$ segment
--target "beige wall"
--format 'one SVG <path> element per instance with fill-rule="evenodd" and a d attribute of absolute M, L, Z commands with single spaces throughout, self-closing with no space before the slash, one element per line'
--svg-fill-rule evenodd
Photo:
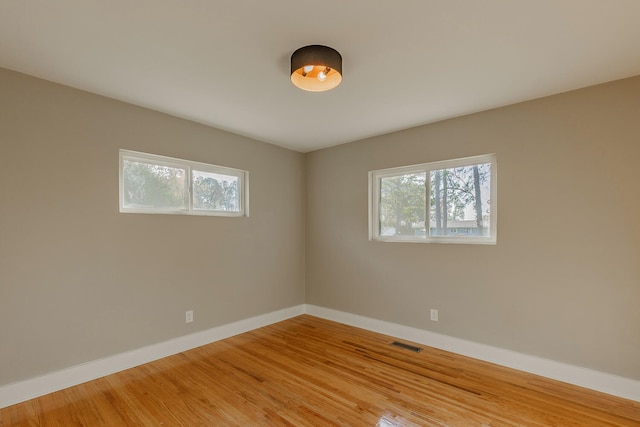
<path fill-rule="evenodd" d="M 0 69 L 0 385 L 28 378 L 244 318 L 303 303 L 308 303 L 434 331 L 640 380 L 640 231 L 637 169 L 640 162 L 640 77 L 629 79 L 340 146 L 304 155 L 162 114 Z M 367 241 L 367 174 L 368 170 L 482 154 L 498 154 L 498 242 L 497 246 L 382 243 Z M 251 218 L 230 218 L 120 214 L 118 210 L 118 148 L 142 151 L 249 170 L 251 174 Z M 429 322 L 428 308 L 440 309 L 440 323 Z M 196 321 L 185 325 L 183 312 L 194 308 Z"/>
<path fill-rule="evenodd" d="M 173 117 L 0 69 L 0 385 L 45 373 L 252 316 L 304 303 L 304 155 Z M 122 214 L 118 213 L 118 153 L 119 147 L 249 170 L 251 183 L 251 217 L 241 218 Z M 186 309 L 195 310 L 195 322 L 187 325 L 184 320 Z"/>
<path fill-rule="evenodd" d="M 436 332 L 640 380 L 640 171 L 640 77 L 629 79 L 455 119 L 310 153 L 307 157 L 307 232 L 306 303 L 322 306 Z M 476 155 L 496 152 L 498 164 L 498 242 L 496 246 L 393 243 L 367 241 L 367 172 L 371 170 Z M 439 308 L 440 321 L 436 323 L 429 320 L 429 308 Z"/>

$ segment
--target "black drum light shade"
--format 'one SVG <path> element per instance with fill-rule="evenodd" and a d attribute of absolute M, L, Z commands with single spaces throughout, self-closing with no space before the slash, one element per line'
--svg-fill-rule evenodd
<path fill-rule="evenodd" d="M 291 57 L 291 82 L 300 89 L 313 92 L 320 92 L 329 90 L 338 86 L 342 80 L 342 58 L 339 52 L 332 48 L 320 45 L 310 45 L 296 50 Z"/>

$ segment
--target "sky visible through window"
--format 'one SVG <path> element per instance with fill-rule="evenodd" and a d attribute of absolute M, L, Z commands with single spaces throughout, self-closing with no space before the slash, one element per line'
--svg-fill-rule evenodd
<path fill-rule="evenodd" d="M 491 162 L 459 167 L 419 171 L 380 178 L 379 213 L 380 236 L 466 236 L 489 236 L 491 224 L 490 200 L 491 196 Z"/>

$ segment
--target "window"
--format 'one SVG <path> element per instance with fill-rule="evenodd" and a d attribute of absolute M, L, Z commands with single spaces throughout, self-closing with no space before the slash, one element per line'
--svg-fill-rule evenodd
<path fill-rule="evenodd" d="M 120 212 L 129 213 L 150 213 L 229 216 L 248 216 L 248 172 L 241 170 L 132 151 L 120 150 Z"/>
<path fill-rule="evenodd" d="M 497 191 L 496 178 L 497 174 L 495 154 L 429 163 L 369 172 L 369 210 L 370 240 L 439 243 L 473 243 L 496 244 L 496 205 Z"/>

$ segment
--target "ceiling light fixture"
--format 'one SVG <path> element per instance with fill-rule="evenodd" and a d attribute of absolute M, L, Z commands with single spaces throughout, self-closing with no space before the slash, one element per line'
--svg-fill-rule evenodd
<path fill-rule="evenodd" d="M 291 57 L 291 82 L 297 87 L 306 91 L 317 92 L 327 91 L 336 87 L 342 82 L 342 58 L 339 52 L 329 47 L 320 45 L 310 45 L 296 50 Z"/>

